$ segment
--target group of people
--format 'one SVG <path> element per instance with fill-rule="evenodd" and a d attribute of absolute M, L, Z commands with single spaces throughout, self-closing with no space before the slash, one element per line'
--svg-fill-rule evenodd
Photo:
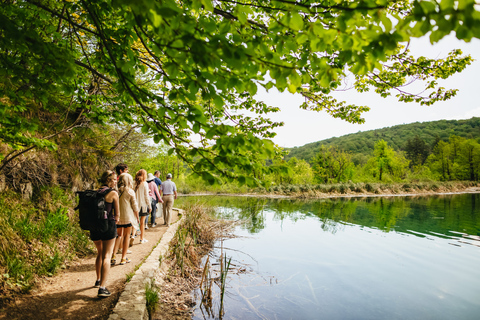
<path fill-rule="evenodd" d="M 172 207 L 177 195 L 176 186 L 170 173 L 166 175 L 166 181 L 162 182 L 159 177 L 161 172 L 157 171 L 152 174 L 141 168 L 136 174 L 134 179 L 129 173 L 127 165 L 121 163 L 116 166 L 115 171 L 108 170 L 102 174 L 100 181 L 102 185 L 100 189 L 111 188 L 110 192 L 105 195 L 106 209 L 109 222 L 107 232 L 90 232 L 90 237 L 97 249 L 97 255 L 95 263 L 97 279 L 94 286 L 99 288 L 98 297 L 107 297 L 112 295 L 105 286 L 111 264 L 115 265 L 117 261 L 116 255 L 121 253 L 120 266 L 130 262 L 126 255 L 131 252 L 128 248 L 132 246 L 138 234 L 140 238 L 140 244 L 148 242 L 145 238 L 145 229 L 148 229 L 148 218 L 150 214 L 150 227 L 157 227 L 156 216 L 157 203 L 163 203 L 163 219 L 166 226 L 170 225 Z"/>

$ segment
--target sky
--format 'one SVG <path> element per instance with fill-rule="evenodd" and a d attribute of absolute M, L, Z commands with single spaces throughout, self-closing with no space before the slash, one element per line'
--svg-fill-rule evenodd
<path fill-rule="evenodd" d="M 447 37 L 432 46 L 427 39 L 416 39 L 412 41 L 409 48 L 414 56 L 425 56 L 429 58 L 445 58 L 452 49 L 461 49 L 464 54 L 470 54 L 475 61 L 462 72 L 438 83 L 447 89 L 454 88 L 459 89 L 456 96 L 444 102 L 438 102 L 431 106 L 424 106 L 414 103 L 398 102 L 395 97 L 383 98 L 373 92 L 365 93 L 358 93 L 354 90 L 336 92 L 335 97 L 339 100 L 344 99 L 347 103 L 368 106 L 371 110 L 363 114 L 365 124 L 351 124 L 345 121 L 333 118 L 325 112 L 318 112 L 302 110 L 298 107 L 303 101 L 301 96 L 291 94 L 287 92 L 281 93 L 272 88 L 269 92 L 259 91 L 255 99 L 266 102 L 266 104 L 279 107 L 281 111 L 269 116 L 272 120 L 285 122 L 284 126 L 274 130 L 278 135 L 271 140 L 281 147 L 289 148 L 347 134 L 405 124 L 440 120 L 467 119 L 480 116 L 480 40 L 474 38 L 469 44 L 458 40 L 452 36 Z"/>

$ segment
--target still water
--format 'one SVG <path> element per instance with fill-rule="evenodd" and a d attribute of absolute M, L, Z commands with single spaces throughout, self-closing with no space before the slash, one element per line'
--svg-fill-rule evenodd
<path fill-rule="evenodd" d="M 236 238 L 223 241 L 224 253 L 231 258 L 233 267 L 228 276 L 223 319 L 480 319 L 480 194 L 446 195 L 448 196 L 327 199 L 309 201 L 239 197 L 187 197 L 178 199 L 176 205 L 199 201 L 215 206 L 219 217 L 244 221 L 235 230 Z M 214 303 L 211 316 L 198 300 L 193 319 L 218 319 L 218 301 Z"/>

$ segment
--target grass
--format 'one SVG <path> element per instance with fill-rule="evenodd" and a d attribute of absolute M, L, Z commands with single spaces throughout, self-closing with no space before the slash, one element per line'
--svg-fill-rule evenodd
<path fill-rule="evenodd" d="M 170 247 L 171 251 L 170 255 L 174 260 L 182 276 L 186 276 L 186 272 L 199 263 L 199 258 L 195 250 L 198 245 L 213 244 L 215 237 L 215 232 L 208 226 L 208 222 L 212 220 L 212 209 L 198 203 L 191 205 L 183 209 L 188 213 L 182 223 L 178 228 Z"/>
<path fill-rule="evenodd" d="M 61 268 L 65 267 L 66 262 L 75 256 L 83 256 L 94 251 L 93 246 L 89 240 L 86 232 L 80 229 L 77 217 L 73 211 L 74 203 L 73 197 L 58 188 L 42 189 L 32 201 L 26 201 L 19 195 L 11 191 L 5 191 L 0 194 L 0 228 L 1 232 L 0 241 L 0 297 L 2 305 L 16 294 L 27 292 L 32 289 L 39 277 L 52 276 Z"/>
<path fill-rule="evenodd" d="M 151 278 L 151 281 L 147 283 L 145 287 L 146 303 L 147 310 L 149 315 L 149 319 L 152 319 L 155 312 L 158 309 L 160 296 L 159 290 L 155 284 L 155 280 Z"/>
<path fill-rule="evenodd" d="M 133 271 L 126 274 L 126 282 L 130 282 L 133 277 L 135 274 L 136 270 Z"/>
<path fill-rule="evenodd" d="M 373 194 L 391 193 L 396 194 L 416 192 L 438 192 L 461 191 L 469 187 L 480 186 L 480 182 L 468 181 L 449 181 L 445 182 L 433 181 L 407 181 L 394 183 L 390 182 L 386 183 L 378 182 L 354 182 L 308 185 L 294 185 L 288 184 L 272 186 L 269 190 L 270 193 L 290 196 L 309 197 L 316 197 L 322 194 L 351 194 L 351 195 L 368 193 Z"/>

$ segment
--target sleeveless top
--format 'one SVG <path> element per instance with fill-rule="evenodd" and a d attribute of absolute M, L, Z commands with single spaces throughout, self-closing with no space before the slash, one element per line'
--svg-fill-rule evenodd
<path fill-rule="evenodd" d="M 109 202 L 105 201 L 105 209 L 107 213 L 108 219 L 109 220 L 115 220 L 113 212 L 114 212 L 113 203 L 114 202 Z M 106 186 L 101 186 L 103 187 L 99 189 L 101 190 L 109 187 Z"/>

